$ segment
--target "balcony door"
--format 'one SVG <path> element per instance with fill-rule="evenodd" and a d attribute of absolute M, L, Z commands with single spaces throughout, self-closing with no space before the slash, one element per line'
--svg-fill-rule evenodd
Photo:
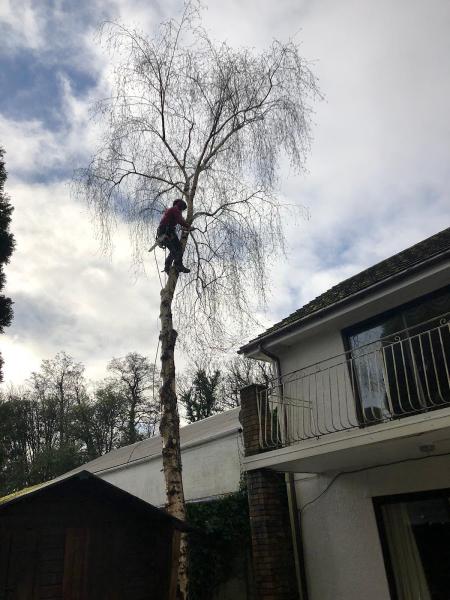
<path fill-rule="evenodd" d="M 351 355 L 350 362 L 352 379 L 357 399 L 357 411 L 361 425 L 369 424 L 400 417 L 450 404 L 450 285 L 443 289 L 390 311 L 349 329 L 345 333 Z"/>

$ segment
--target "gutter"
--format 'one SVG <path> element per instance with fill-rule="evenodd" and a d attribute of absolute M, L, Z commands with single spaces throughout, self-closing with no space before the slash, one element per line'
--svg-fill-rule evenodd
<path fill-rule="evenodd" d="M 262 346 L 263 341 L 272 340 L 282 334 L 300 327 L 305 323 L 320 317 L 324 314 L 331 312 L 335 309 L 350 303 L 357 299 L 366 295 L 394 281 L 402 279 L 415 271 L 419 270 L 423 267 L 429 266 L 443 258 L 450 257 L 450 251 L 448 250 L 434 256 L 419 264 L 413 265 L 400 273 L 394 274 L 384 279 L 339 300 L 328 306 L 323 307 L 304 317 L 283 326 L 268 334 L 262 334 L 260 339 L 257 338 L 253 341 L 241 347 L 237 352 L 239 354 L 246 354 L 255 350 L 259 350 Z M 269 356 L 265 349 L 263 353 Z"/>

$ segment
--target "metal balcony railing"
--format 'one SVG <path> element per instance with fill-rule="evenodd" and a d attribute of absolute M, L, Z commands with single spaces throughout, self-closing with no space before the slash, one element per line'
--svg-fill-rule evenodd
<path fill-rule="evenodd" d="M 267 388 L 257 394 L 261 448 L 274 448 L 286 446 L 300 441 L 350 429 L 364 427 L 428 411 L 450 406 L 450 313 L 419 325 L 382 338 L 377 341 L 290 373 L 271 382 Z"/>

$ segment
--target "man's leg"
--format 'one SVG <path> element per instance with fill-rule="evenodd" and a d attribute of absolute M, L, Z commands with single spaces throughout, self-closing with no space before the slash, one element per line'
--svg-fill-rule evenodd
<path fill-rule="evenodd" d="M 177 242 L 179 243 L 178 238 L 174 232 L 166 232 L 167 238 L 166 236 L 165 245 L 169 252 L 166 257 L 164 270 L 168 273 L 171 266 L 175 258 L 177 249 Z"/>
<path fill-rule="evenodd" d="M 191 271 L 185 267 L 182 262 L 182 247 L 179 238 L 175 234 L 174 239 L 170 241 L 170 252 L 171 260 L 173 260 L 175 267 L 179 272 L 183 272 L 187 273 Z"/>
<path fill-rule="evenodd" d="M 179 236 L 175 236 L 173 242 L 173 249 L 172 251 L 174 263 L 175 267 L 179 270 L 183 268 L 182 261 L 182 248 L 181 243 L 178 237 Z"/>

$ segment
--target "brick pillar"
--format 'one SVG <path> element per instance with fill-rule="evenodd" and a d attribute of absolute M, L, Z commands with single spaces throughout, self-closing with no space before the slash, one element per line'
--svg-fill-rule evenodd
<path fill-rule="evenodd" d="M 247 481 L 255 583 L 258 600 L 298 600 L 298 595 L 289 518 L 288 500 L 284 475 L 268 469 L 258 469 L 247 472 Z M 241 408 L 240 419 L 243 426 L 245 456 L 250 456 L 261 452 L 259 444 L 259 422 L 257 404 L 257 392 L 261 390 L 262 386 L 251 385 L 241 390 Z"/>

